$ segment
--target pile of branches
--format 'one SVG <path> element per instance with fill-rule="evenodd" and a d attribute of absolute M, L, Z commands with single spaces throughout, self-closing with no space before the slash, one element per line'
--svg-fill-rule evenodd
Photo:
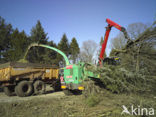
<path fill-rule="evenodd" d="M 123 93 L 138 92 L 142 93 L 143 92 L 151 91 L 154 87 L 153 86 L 155 85 L 151 85 L 155 80 L 151 78 L 149 78 L 144 75 L 138 73 L 132 72 L 131 72 L 120 66 L 117 66 L 107 65 L 103 67 L 96 67 L 96 70 L 94 66 L 93 69 L 91 66 L 87 69 L 91 71 L 95 73 L 93 74 L 97 74 L 101 77 L 99 78 L 90 78 L 89 80 L 85 81 L 85 86 L 87 87 L 86 91 L 88 94 L 95 93 L 99 93 L 103 90 L 101 89 L 104 88 L 114 93 Z"/>
<path fill-rule="evenodd" d="M 99 74 L 100 76 L 100 82 L 94 82 L 90 81 L 90 80 L 86 82 L 88 89 L 87 87 L 87 90 L 90 94 L 93 89 L 93 92 L 100 92 L 98 91 L 102 90 L 97 88 L 97 84 L 99 84 L 100 88 L 104 88 L 114 93 L 122 93 L 127 92 L 125 93 L 134 92 L 138 92 L 143 93 L 148 92 L 152 94 L 154 94 L 155 91 L 156 93 L 156 78 L 152 78 L 156 75 L 155 69 L 156 65 L 156 27 L 155 28 L 156 23 L 149 28 L 143 33 L 135 40 L 128 42 L 123 49 L 119 50 L 114 50 L 112 54 L 115 56 L 117 56 L 121 57 L 122 64 L 119 66 L 106 65 L 103 67 L 99 67 L 91 66 L 87 67 L 87 71 L 91 71 L 95 74 Z M 94 81 L 96 81 L 95 78 L 90 78 Z"/>
<path fill-rule="evenodd" d="M 117 56 L 121 58 L 121 63 L 123 67 L 127 68 L 131 71 L 133 72 L 137 72 L 151 76 L 156 76 L 155 68 L 156 66 L 156 28 L 155 24 L 148 28 L 146 31 L 139 35 L 137 39 L 129 41 L 123 48 L 119 50 L 115 49 L 112 50 L 111 55 L 113 56 Z"/>
<path fill-rule="evenodd" d="M 101 78 L 100 79 L 103 83 L 106 89 L 107 89 L 114 93 L 132 92 L 140 91 L 144 91 L 146 90 L 144 86 L 146 85 L 147 81 L 146 77 L 143 75 L 137 73 L 133 73 L 127 70 L 126 69 L 119 66 L 106 66 L 104 67 L 99 69 L 96 71 L 100 74 Z"/>

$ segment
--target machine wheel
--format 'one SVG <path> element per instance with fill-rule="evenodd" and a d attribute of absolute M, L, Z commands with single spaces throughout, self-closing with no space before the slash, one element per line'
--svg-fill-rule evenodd
<path fill-rule="evenodd" d="M 60 80 L 57 80 L 52 87 L 53 87 L 54 91 L 61 91 L 61 85 Z"/>
<path fill-rule="evenodd" d="M 64 94 L 68 96 L 71 95 L 73 95 L 73 92 L 70 90 L 67 89 L 63 90 Z"/>
<path fill-rule="evenodd" d="M 21 81 L 15 88 L 15 90 L 16 94 L 20 97 L 24 97 L 32 95 L 33 91 L 33 87 L 31 82 L 27 81 Z"/>
<path fill-rule="evenodd" d="M 82 91 L 80 90 L 74 90 L 71 92 L 75 95 L 81 95 L 82 93 Z"/>
<path fill-rule="evenodd" d="M 3 89 L 6 95 L 9 96 L 13 96 L 14 94 L 14 86 L 5 86 Z"/>
<path fill-rule="evenodd" d="M 39 80 L 35 81 L 33 85 L 34 87 L 34 93 L 37 94 L 41 94 L 45 93 L 46 87 L 45 83 L 43 81 Z"/>

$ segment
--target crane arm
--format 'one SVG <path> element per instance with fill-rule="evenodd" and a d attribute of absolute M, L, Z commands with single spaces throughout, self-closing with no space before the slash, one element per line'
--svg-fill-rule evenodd
<path fill-rule="evenodd" d="M 130 40 L 130 38 L 129 38 L 125 28 L 114 22 L 109 19 L 106 19 L 106 21 L 108 24 L 107 28 L 106 26 L 106 31 L 104 39 L 104 43 L 103 41 L 102 46 L 99 58 L 99 62 L 100 66 L 102 63 L 101 63 L 103 59 L 104 61 L 104 55 L 107 43 L 109 35 L 110 32 L 112 27 L 114 27 L 123 32 L 126 39 L 128 39 L 129 42 Z"/>

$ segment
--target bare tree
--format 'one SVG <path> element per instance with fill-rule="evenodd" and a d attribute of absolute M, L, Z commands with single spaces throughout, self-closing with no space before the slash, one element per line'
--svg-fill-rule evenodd
<path fill-rule="evenodd" d="M 149 26 L 145 24 L 138 22 L 140 23 L 135 23 L 128 25 L 127 30 L 129 35 L 132 40 L 133 38 L 133 40 L 138 38 L 138 36 L 144 32 L 150 25 Z"/>
<path fill-rule="evenodd" d="M 86 40 L 88 41 L 84 41 L 80 50 L 80 56 L 79 54 L 80 61 L 92 63 L 94 63 L 94 56 L 97 56 L 95 55 L 97 48 L 97 43 L 92 40 Z"/>
<path fill-rule="evenodd" d="M 130 38 L 130 39 L 134 40 L 138 38 L 150 25 L 149 26 L 145 24 L 141 23 L 135 23 L 128 25 L 127 30 L 128 34 Z M 126 46 L 127 42 L 127 41 L 124 36 L 122 32 L 120 32 L 116 37 L 112 39 L 111 43 L 112 49 L 112 50 L 116 49 L 114 50 L 120 50 L 124 48 Z"/>
<path fill-rule="evenodd" d="M 121 49 L 126 45 L 127 41 L 122 33 L 119 33 L 116 37 L 112 39 L 111 43 L 112 49 Z"/>

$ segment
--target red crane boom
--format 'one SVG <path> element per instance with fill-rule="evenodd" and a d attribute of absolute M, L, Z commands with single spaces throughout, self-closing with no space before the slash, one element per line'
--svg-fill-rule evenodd
<path fill-rule="evenodd" d="M 109 19 L 106 19 L 106 21 L 108 24 L 108 26 L 106 28 L 106 34 L 105 32 L 104 43 L 103 41 L 102 46 L 99 58 L 99 63 L 101 66 L 103 59 L 104 61 L 104 55 L 107 43 L 109 35 L 110 32 L 112 27 L 114 27 L 123 32 L 125 36 L 126 39 L 128 39 L 128 42 L 130 40 L 125 29 L 125 28 L 114 22 Z"/>

